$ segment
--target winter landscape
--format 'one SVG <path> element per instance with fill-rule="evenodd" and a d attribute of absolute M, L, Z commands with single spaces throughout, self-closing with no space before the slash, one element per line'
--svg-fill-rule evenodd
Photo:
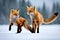
<path fill-rule="evenodd" d="M 0 40 L 60 40 L 60 0 L 0 0 Z M 44 24 L 39 27 L 40 29 L 39 28 L 39 33 L 32 33 L 24 28 L 23 26 L 22 28 L 22 32 L 17 34 L 16 32 L 17 30 L 17 26 L 15 25 L 13 25 L 11 31 L 9 31 L 9 26 L 10 20 L 9 22 L 10 10 L 13 9 L 19 9 L 20 11 L 19 12 L 19 16 L 23 17 L 24 18 L 28 21 L 29 24 L 31 24 L 31 22 L 30 18 L 27 14 L 27 6 L 34 6 L 32 7 L 36 6 L 35 7 L 38 11 L 39 12 L 43 15 L 44 19 L 46 19 L 50 17 L 54 12 L 58 12 L 58 16 L 59 15 L 57 19 L 52 23 L 49 25 L 44 25 Z"/>
<path fill-rule="evenodd" d="M 22 32 L 17 34 L 16 32 L 17 28 L 14 24 L 12 27 L 12 30 L 11 31 L 7 30 L 9 29 L 9 25 L 0 25 L 0 40 L 60 40 L 60 25 L 41 25 L 40 28 L 39 33 L 31 33 L 23 27 L 22 28 Z"/>

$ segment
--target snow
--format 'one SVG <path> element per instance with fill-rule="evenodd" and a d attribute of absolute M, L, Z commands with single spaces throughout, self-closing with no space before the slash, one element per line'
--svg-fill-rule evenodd
<path fill-rule="evenodd" d="M 23 26 L 22 28 L 22 32 L 17 34 L 16 32 L 17 28 L 17 26 L 13 25 L 11 31 L 7 30 L 9 29 L 9 25 L 0 25 L 0 40 L 60 40 L 60 25 L 41 25 L 40 28 L 39 33 L 30 33 L 30 31 L 26 30 Z"/>

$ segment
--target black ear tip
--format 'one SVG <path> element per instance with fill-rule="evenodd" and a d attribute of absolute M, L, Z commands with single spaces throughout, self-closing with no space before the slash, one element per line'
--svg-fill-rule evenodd
<path fill-rule="evenodd" d="M 58 12 L 56 12 L 53 14 L 57 16 L 58 14 Z"/>

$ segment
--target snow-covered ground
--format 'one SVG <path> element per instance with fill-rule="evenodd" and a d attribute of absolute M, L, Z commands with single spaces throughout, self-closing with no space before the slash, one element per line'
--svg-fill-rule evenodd
<path fill-rule="evenodd" d="M 0 25 L 0 40 L 60 40 L 60 25 L 42 25 L 40 26 L 40 30 L 39 31 L 41 32 L 37 33 L 31 33 L 23 27 L 22 30 L 22 32 L 18 34 L 16 32 L 17 28 L 14 24 L 14 26 L 12 26 L 12 30 L 10 31 L 8 30 L 9 26 L 7 25 Z"/>

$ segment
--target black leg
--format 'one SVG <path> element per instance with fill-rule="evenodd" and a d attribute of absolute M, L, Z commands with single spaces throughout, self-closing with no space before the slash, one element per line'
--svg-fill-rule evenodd
<path fill-rule="evenodd" d="M 9 31 L 11 31 L 11 24 L 9 27 Z"/>
<path fill-rule="evenodd" d="M 18 26 L 17 31 L 17 33 L 20 33 L 19 28 Z"/>
<path fill-rule="evenodd" d="M 20 33 L 22 31 L 21 27 L 23 26 L 18 25 L 17 32 L 18 33 Z"/>
<path fill-rule="evenodd" d="M 35 33 L 36 29 L 36 24 L 34 24 L 34 27 L 33 27 L 31 32 L 34 33 Z"/>
<path fill-rule="evenodd" d="M 39 33 L 39 26 L 37 29 L 37 33 Z"/>
<path fill-rule="evenodd" d="M 39 33 L 39 23 L 40 22 L 36 21 L 38 26 L 37 29 L 37 33 Z"/>
<path fill-rule="evenodd" d="M 32 23 L 33 27 L 32 25 L 32 31 L 30 32 L 35 33 L 35 26 L 34 22 L 35 24 L 34 20 Z"/>
<path fill-rule="evenodd" d="M 9 31 L 11 31 L 11 27 L 13 24 L 12 22 L 9 26 Z"/>
<path fill-rule="evenodd" d="M 31 32 L 34 33 L 35 33 L 34 27 Z"/>
<path fill-rule="evenodd" d="M 19 29 L 19 34 L 22 30 L 21 27 L 23 26 L 20 26 Z"/>
<path fill-rule="evenodd" d="M 29 25 L 28 29 L 31 33 L 35 33 L 34 30 L 34 26 L 32 29 Z"/>
<path fill-rule="evenodd" d="M 35 23 L 34 32 L 36 31 L 36 25 Z"/>

